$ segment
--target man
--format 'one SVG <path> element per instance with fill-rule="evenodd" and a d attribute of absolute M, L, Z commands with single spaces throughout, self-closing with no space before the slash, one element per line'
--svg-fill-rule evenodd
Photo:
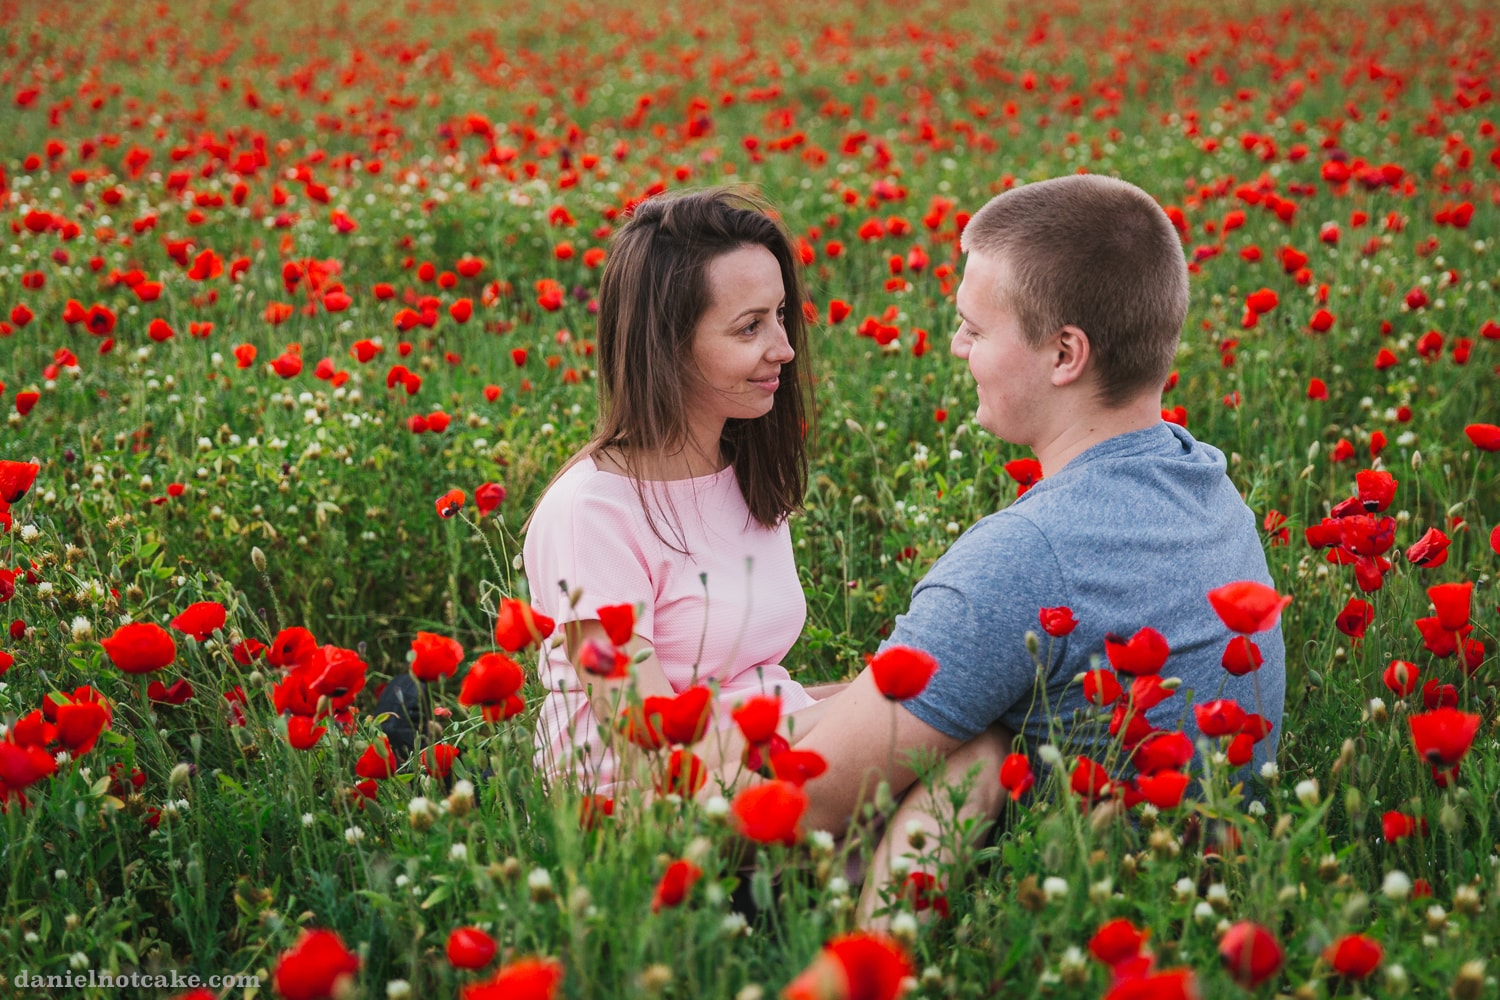
<path fill-rule="evenodd" d="M 1284 651 L 1280 628 L 1254 636 L 1265 660 L 1258 671 L 1235 677 L 1220 662 L 1231 636 L 1206 599 L 1207 591 L 1237 580 L 1271 583 L 1254 517 L 1226 475 L 1224 454 L 1160 419 L 1162 389 L 1171 369 L 1188 302 L 1188 276 L 1179 238 L 1162 209 L 1140 188 L 1106 177 L 1081 174 L 1023 186 L 999 195 L 973 216 L 962 237 L 967 258 L 956 300 L 960 321 L 950 348 L 975 378 L 978 423 L 1004 441 L 1031 448 L 1044 477 L 1009 507 L 980 520 L 955 542 L 917 586 L 884 647 L 911 647 L 935 657 L 939 669 L 922 693 L 900 704 L 884 701 L 868 668 L 829 703 L 798 746 L 826 757 L 829 771 L 810 785 L 806 828 L 840 831 L 881 781 L 898 797 L 914 783 L 913 759 L 946 757 L 945 778 L 960 779 L 973 764 L 985 764 L 964 814 L 998 816 L 1001 792 L 993 769 L 1019 733 L 1030 751 L 1051 742 L 1067 757 L 1101 750 L 1109 743 L 1108 712 L 1088 703 L 1075 676 L 1104 663 L 1106 634 L 1129 638 L 1146 626 L 1162 634 L 1172 649 L 1160 676 L 1181 678 L 1177 693 L 1146 712 L 1152 726 L 1199 737 L 1190 704 L 1230 697 L 1275 725 L 1244 771 L 1274 757 L 1284 701 Z M 921 788 L 908 795 L 889 825 L 862 903 L 867 915 L 875 904 L 893 852 L 913 857 L 908 827 L 936 830 L 933 799 Z M 1078 624 L 1071 633 L 1054 637 L 1041 633 L 1041 609 L 1066 607 Z"/>

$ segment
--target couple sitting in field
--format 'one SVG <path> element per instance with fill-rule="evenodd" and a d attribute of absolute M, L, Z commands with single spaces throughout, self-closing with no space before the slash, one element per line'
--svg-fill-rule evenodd
<path fill-rule="evenodd" d="M 550 483 L 530 522 L 523 558 L 534 607 L 561 623 L 541 658 L 547 696 L 538 729 L 539 763 L 595 792 L 632 776 L 616 723 L 627 682 L 643 697 L 675 694 L 697 684 L 716 688 L 711 733 L 697 751 L 716 771 L 704 794 L 763 780 L 745 769 L 730 712 L 755 695 L 780 696 L 783 734 L 827 760 L 827 772 L 809 783 L 805 827 L 840 834 L 881 781 L 899 801 L 862 904 L 869 915 L 893 856 L 919 854 L 910 842 L 918 829 L 936 830 L 937 801 L 915 778 L 922 761 L 940 761 L 939 785 L 985 765 L 964 812 L 993 820 L 1004 796 L 994 774 L 1017 735 L 1035 749 L 1062 725 L 1071 753 L 1103 748 L 1111 736 L 1075 678 L 1100 664 L 1107 635 L 1131 636 L 1146 625 L 1165 635 L 1181 693 L 1145 713 L 1152 726 L 1199 735 L 1187 700 L 1232 699 L 1274 725 L 1246 769 L 1273 758 L 1285 691 L 1280 627 L 1256 639 L 1265 661 L 1258 672 L 1230 674 L 1219 660 L 1230 634 L 1204 595 L 1231 581 L 1271 582 L 1254 519 L 1225 472 L 1225 456 L 1160 418 L 1161 400 L 1188 304 L 1188 276 L 1178 235 L 1160 207 L 1138 187 L 1099 176 L 1070 176 L 1009 190 L 978 210 L 963 232 L 964 266 L 951 349 L 974 377 L 978 423 L 1000 439 L 1033 450 L 1044 477 L 1014 503 L 970 526 L 920 581 L 882 648 L 911 647 L 935 658 L 938 670 L 920 694 L 892 706 L 866 669 L 849 683 L 804 688 L 781 663 L 805 623 L 805 608 L 787 522 L 804 498 L 810 370 L 801 283 L 791 239 L 761 205 L 723 190 L 653 198 L 639 205 L 614 240 L 599 294 L 597 362 L 602 405 L 598 433 Z M 619 649 L 635 658 L 627 680 L 607 680 L 575 666 L 580 650 L 611 649 L 600 608 L 635 605 L 633 634 Z M 1026 639 L 1046 608 L 1069 608 L 1077 626 L 1034 653 Z"/>

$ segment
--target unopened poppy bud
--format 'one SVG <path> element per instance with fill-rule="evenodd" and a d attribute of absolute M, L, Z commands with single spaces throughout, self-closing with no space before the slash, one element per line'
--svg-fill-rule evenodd
<path fill-rule="evenodd" d="M 1467 915 L 1476 915 L 1480 909 L 1480 896 L 1478 891 L 1474 886 L 1465 884 L 1455 888 L 1453 899 L 1453 907 L 1456 912 Z"/>
<path fill-rule="evenodd" d="M 187 784 L 192 774 L 192 765 L 184 762 L 175 765 L 169 775 L 168 786 L 174 791 Z"/>
<path fill-rule="evenodd" d="M 649 995 L 659 996 L 672 984 L 673 974 L 670 967 L 661 963 L 656 963 L 648 967 L 640 973 L 639 982 L 641 990 Z"/>
<path fill-rule="evenodd" d="M 1414 470 L 1422 468 L 1423 463 L 1423 458 L 1421 452 L 1418 450 L 1414 450 L 1411 457 L 1411 466 Z"/>
<path fill-rule="evenodd" d="M 1464 963 L 1460 968 L 1452 987 L 1451 994 L 1454 1000 L 1477 1000 L 1482 994 L 1485 984 L 1485 963 L 1481 960 L 1475 959 Z"/>
<path fill-rule="evenodd" d="M 1366 894 L 1359 892 L 1351 896 L 1343 908 L 1343 916 L 1348 923 L 1357 924 L 1363 921 L 1369 912 L 1369 899 Z"/>
<path fill-rule="evenodd" d="M 257 571 L 263 573 L 266 571 L 266 557 L 264 553 L 258 546 L 253 546 L 250 552 L 250 555 L 252 564 Z"/>
<path fill-rule="evenodd" d="M 587 916 L 594 905 L 591 894 L 586 886 L 580 885 L 573 889 L 568 898 L 568 911 L 574 918 L 581 919 Z"/>
<path fill-rule="evenodd" d="M 1040 640 L 1038 634 L 1032 630 L 1028 630 L 1024 635 L 1025 647 L 1028 653 L 1034 657 L 1038 654 L 1040 647 Z"/>
<path fill-rule="evenodd" d="M 1059 961 L 1059 975 L 1064 985 L 1074 988 L 1082 987 L 1087 981 L 1089 970 L 1087 958 L 1080 948 L 1075 945 L 1069 945 Z"/>
<path fill-rule="evenodd" d="M 1449 833 L 1456 834 L 1462 829 L 1463 823 L 1462 817 L 1451 802 L 1445 802 L 1439 813 L 1439 822 L 1443 829 Z"/>
<path fill-rule="evenodd" d="M 430 829 L 434 824 L 436 817 L 429 800 L 421 796 L 412 798 L 408 804 L 408 815 L 410 826 L 418 832 L 424 832 Z"/>
<path fill-rule="evenodd" d="M 527 878 L 527 885 L 533 902 L 545 902 L 551 899 L 554 894 L 553 886 L 550 874 L 546 869 L 536 868 L 531 871 Z"/>

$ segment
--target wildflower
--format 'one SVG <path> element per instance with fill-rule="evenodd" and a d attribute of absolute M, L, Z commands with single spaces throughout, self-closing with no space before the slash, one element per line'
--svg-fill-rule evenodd
<path fill-rule="evenodd" d="M 459 694 L 459 703 L 467 707 L 481 706 L 486 721 L 500 721 L 518 713 L 521 701 L 518 694 L 525 681 L 523 670 L 511 658 L 499 653 L 486 653 L 476 660 L 465 675 Z"/>
<path fill-rule="evenodd" d="M 409 670 L 416 679 L 423 681 L 434 681 L 441 677 L 452 677 L 464 656 L 463 646 L 455 640 L 431 632 L 419 631 L 412 643 L 413 659 Z"/>
<path fill-rule="evenodd" d="M 1227 628 L 1243 635 L 1267 630 L 1275 626 L 1281 612 L 1291 601 L 1292 597 L 1278 595 L 1274 589 L 1254 581 L 1237 581 L 1209 591 L 1207 596 L 1210 603 Z"/>
<path fill-rule="evenodd" d="M 325 1000 L 343 992 L 359 969 L 359 961 L 335 932 L 327 930 L 311 930 L 304 933 L 294 946 L 280 956 L 273 972 L 273 980 L 278 993 L 287 1000 Z"/>
<path fill-rule="evenodd" d="M 808 798 L 803 789 L 788 781 L 774 780 L 745 789 L 736 795 L 730 807 L 736 828 L 746 838 L 759 843 L 782 843 L 790 846 L 801 840 L 801 819 L 808 806 Z"/>
<path fill-rule="evenodd" d="M 703 873 L 701 868 L 687 860 L 678 860 L 670 864 L 657 885 L 653 898 L 652 911 L 657 912 L 664 908 L 676 907 L 682 903 L 693 886 Z"/>
<path fill-rule="evenodd" d="M 1274 935 L 1260 924 L 1250 921 L 1241 921 L 1230 928 L 1220 940 L 1219 952 L 1222 963 L 1235 981 L 1247 989 L 1254 989 L 1277 973 L 1284 963 L 1284 951 Z"/>
<path fill-rule="evenodd" d="M 1065 606 L 1049 608 L 1041 608 L 1039 615 L 1041 626 L 1046 633 L 1053 637 L 1062 637 L 1068 635 L 1076 628 L 1078 623 L 1074 618 L 1071 609 Z"/>
<path fill-rule="evenodd" d="M 552 1000 L 564 975 L 563 965 L 552 959 L 527 957 L 512 961 L 503 967 L 489 980 L 460 987 L 459 1000 Z"/>
<path fill-rule="evenodd" d="M 154 623 L 132 623 L 118 627 L 111 636 L 100 642 L 112 663 L 123 672 L 133 674 L 148 673 L 162 668 L 175 661 L 176 649 L 175 643 L 166 631 Z"/>
<path fill-rule="evenodd" d="M 1329 945 L 1323 953 L 1323 958 L 1330 963 L 1338 974 L 1350 979 L 1364 979 L 1378 967 L 1384 955 L 1382 945 L 1362 934 L 1348 934 Z"/>
<path fill-rule="evenodd" d="M 503 598 L 498 609 L 495 631 L 496 643 L 508 652 L 518 652 L 533 643 L 545 641 L 555 629 L 555 620 L 538 613 L 529 605 L 514 598 Z"/>
<path fill-rule="evenodd" d="M 1134 676 L 1144 676 L 1158 673 L 1170 654 L 1170 648 L 1165 638 L 1158 631 L 1144 626 L 1128 640 L 1113 633 L 1106 634 L 1104 641 L 1106 656 L 1110 664 L 1117 672 Z"/>
<path fill-rule="evenodd" d="M 892 701 L 903 701 L 913 697 L 924 689 L 938 668 L 937 661 L 930 655 L 920 650 L 899 646 L 888 646 L 867 661 L 874 681 L 883 696 Z"/>
<path fill-rule="evenodd" d="M 469 969 L 483 968 L 491 962 L 496 954 L 497 944 L 491 936 L 480 928 L 471 926 L 456 929 L 449 935 L 446 946 L 446 953 L 449 963 L 456 968 Z"/>
<path fill-rule="evenodd" d="M 437 514 L 444 519 L 450 518 L 463 508 L 467 499 L 465 491 L 458 489 L 451 489 L 437 499 L 435 506 Z"/>
<path fill-rule="evenodd" d="M 814 1000 L 821 997 L 834 996 L 872 1000 L 893 1000 L 901 994 L 905 980 L 915 974 L 915 968 L 904 949 L 894 938 L 871 932 L 856 932 L 832 939 L 804 970 L 782 991 L 783 1000 Z"/>
<path fill-rule="evenodd" d="M 1453 767 L 1459 763 L 1470 749 L 1480 724 L 1480 715 L 1461 712 L 1451 708 L 1440 708 L 1427 713 L 1410 716 L 1408 720 L 1416 750 L 1424 759 L 1435 766 Z"/>

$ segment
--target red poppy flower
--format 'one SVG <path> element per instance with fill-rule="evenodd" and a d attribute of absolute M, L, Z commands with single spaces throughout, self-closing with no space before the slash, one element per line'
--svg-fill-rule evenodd
<path fill-rule="evenodd" d="M 574 658 L 577 666 L 587 672 L 605 679 L 622 679 L 628 676 L 628 670 L 631 660 L 630 656 L 606 642 L 600 642 L 593 639 L 588 639 L 581 643 Z"/>
<path fill-rule="evenodd" d="M 693 886 L 702 875 L 702 869 L 688 860 L 676 860 L 669 865 L 659 882 L 653 895 L 652 912 L 658 912 L 664 908 L 676 907 L 682 903 Z"/>
<path fill-rule="evenodd" d="M 935 876 L 923 871 L 911 871 L 902 884 L 901 896 L 911 903 L 914 912 L 922 912 L 930 909 L 939 917 L 945 919 L 950 915 L 950 906 L 941 884 Z"/>
<path fill-rule="evenodd" d="M 1426 568 L 1436 568 L 1442 566 L 1447 560 L 1449 547 L 1451 543 L 1447 535 L 1438 528 L 1433 527 L 1428 529 L 1420 539 L 1405 551 L 1406 557 L 1412 564 Z"/>
<path fill-rule="evenodd" d="M 192 699 L 195 693 L 194 689 L 186 678 L 179 678 L 169 686 L 158 680 L 152 680 L 147 687 L 147 696 L 150 701 L 168 705 L 179 706 Z"/>
<path fill-rule="evenodd" d="M 316 640 L 311 632 L 301 627 L 291 627 L 280 630 L 266 653 L 267 660 L 274 666 L 286 668 L 304 665 L 314 657 L 318 648 Z"/>
<path fill-rule="evenodd" d="M 1171 697 L 1177 689 L 1168 685 L 1157 673 L 1133 678 L 1130 684 L 1128 695 L 1130 706 L 1138 712 L 1143 713 Z"/>
<path fill-rule="evenodd" d="M 1360 598 L 1350 598 L 1336 619 L 1335 623 L 1340 632 L 1352 638 L 1362 638 L 1373 619 L 1374 611 L 1373 606 Z"/>
<path fill-rule="evenodd" d="M 1452 708 L 1440 708 L 1431 712 L 1409 716 L 1408 720 L 1415 747 L 1420 756 L 1432 765 L 1450 767 L 1458 764 L 1468 752 L 1477 733 L 1481 719 L 1479 715 L 1462 712 Z"/>
<path fill-rule="evenodd" d="M 170 622 L 173 628 L 203 642 L 210 638 L 213 632 L 222 628 L 226 620 L 226 610 L 220 602 L 198 602 L 190 605 L 174 618 Z"/>
<path fill-rule="evenodd" d="M 422 750 L 420 757 L 422 765 L 426 772 L 435 777 L 447 777 L 451 772 L 453 764 L 462 752 L 458 747 L 445 743 L 437 743 Z"/>
<path fill-rule="evenodd" d="M 77 700 L 62 705 L 58 708 L 56 727 L 58 740 L 75 757 L 85 754 L 94 747 L 100 734 L 110 723 L 110 712 L 106 704 L 96 700 Z"/>
<path fill-rule="evenodd" d="M 1406 661 L 1392 660 L 1382 675 L 1382 681 L 1387 688 L 1399 696 L 1405 697 L 1413 692 L 1419 683 L 1420 671 L 1416 665 Z"/>
<path fill-rule="evenodd" d="M 617 646 L 625 646 L 634 635 L 635 613 L 634 605 L 629 604 L 620 604 L 601 607 L 597 609 L 597 615 L 610 641 Z"/>
<path fill-rule="evenodd" d="M 1112 783 L 1106 770 L 1096 762 L 1087 757 L 1079 757 L 1070 778 L 1070 788 L 1077 795 L 1089 803 L 1106 796 L 1112 791 Z"/>
<path fill-rule="evenodd" d="M 892 701 L 904 701 L 920 693 L 927 685 L 938 668 L 938 662 L 930 655 L 923 651 L 903 646 L 888 646 L 867 661 L 876 685 L 883 696 Z"/>
<path fill-rule="evenodd" d="M 790 846 L 801 840 L 801 819 L 809 804 L 806 793 L 798 786 L 788 781 L 772 780 L 746 789 L 737 794 L 731 804 L 731 812 L 735 827 L 741 835 L 757 843 L 780 843 Z"/>
<path fill-rule="evenodd" d="M 467 969 L 479 969 L 488 965 L 493 959 L 497 950 L 497 944 L 489 934 L 477 927 L 465 927 L 456 929 L 450 933 L 446 946 L 446 953 L 449 963 L 456 968 Z"/>
<path fill-rule="evenodd" d="M 493 652 L 481 655 L 471 666 L 464 678 L 458 697 L 459 703 L 467 707 L 482 706 L 485 721 L 499 721 L 496 717 L 523 686 L 525 678 L 522 668 L 512 660 L 502 654 Z"/>
<path fill-rule="evenodd" d="M 708 766 L 689 750 L 679 749 L 673 751 L 668 760 L 665 774 L 658 777 L 656 784 L 656 792 L 661 795 L 674 794 L 687 798 L 695 795 L 708 781 Z"/>
<path fill-rule="evenodd" d="M 1221 665 L 1230 675 L 1241 676 L 1257 671 L 1263 665 L 1263 655 L 1258 646 L 1245 635 L 1239 635 L 1229 641 L 1221 658 Z"/>
<path fill-rule="evenodd" d="M 0 788 L 15 790 L 22 789 L 54 773 L 56 769 L 56 763 L 52 754 L 42 746 L 22 745 L 7 741 L 0 741 Z M 0 794 L 0 801 L 5 797 Z"/>
<path fill-rule="evenodd" d="M 660 714 L 659 729 L 669 742 L 685 745 L 696 743 L 705 735 L 713 717 L 712 689 L 699 685 L 690 687 L 673 697 L 647 699 L 654 702 L 652 714 Z"/>
<path fill-rule="evenodd" d="M 551 635 L 555 627 L 555 620 L 536 612 L 529 604 L 513 598 L 502 598 L 497 613 L 495 635 L 496 643 L 508 652 L 518 652 L 535 642 L 540 643 Z"/>
<path fill-rule="evenodd" d="M 1395 810 L 1385 812 L 1382 816 L 1382 832 L 1385 839 L 1389 842 L 1395 842 L 1406 837 L 1417 834 L 1422 827 L 1418 819 Z"/>
<path fill-rule="evenodd" d="M 277 992 L 287 1000 L 327 1000 L 342 992 L 341 980 L 351 980 L 359 971 L 359 958 L 346 948 L 341 938 L 334 931 L 320 930 L 305 931 L 293 947 L 281 955 L 273 972 L 273 979 Z"/>
<path fill-rule="evenodd" d="M 1323 953 L 1323 958 L 1330 963 L 1338 974 L 1348 979 L 1364 979 L 1378 967 L 1383 958 L 1383 948 L 1377 941 L 1360 934 L 1350 934 L 1342 937 L 1327 947 Z"/>
<path fill-rule="evenodd" d="M 511 962 L 502 968 L 490 980 L 461 987 L 459 993 L 460 1000 L 553 1000 L 564 975 L 563 966 L 555 960 L 544 958 L 522 958 Z"/>
<path fill-rule="evenodd" d="M 362 778 L 382 780 L 391 777 L 399 767 L 388 739 L 382 736 L 378 742 L 369 744 L 356 763 L 356 774 Z"/>
<path fill-rule="evenodd" d="M 1152 774 L 1138 776 L 1135 782 L 1136 788 L 1144 800 L 1160 810 L 1176 809 L 1180 804 L 1192 780 L 1188 775 L 1176 770 L 1167 769 L 1158 771 Z"/>
<path fill-rule="evenodd" d="M 313 717 L 302 715 L 289 715 L 287 721 L 287 734 L 288 744 L 295 749 L 304 751 L 312 749 L 327 731 L 326 727 L 316 725 Z"/>
<path fill-rule="evenodd" d="M 772 749 L 769 755 L 769 762 L 772 774 L 776 778 L 803 787 L 807 782 L 824 774 L 827 770 L 827 761 L 815 751 L 788 748 Z"/>
<path fill-rule="evenodd" d="M 804 970 L 781 993 L 782 1000 L 826 1000 L 831 997 L 847 1000 L 894 1000 L 902 994 L 904 981 L 915 974 L 915 969 L 901 945 L 881 933 L 857 931 L 831 940 Z"/>
<path fill-rule="evenodd" d="M 1104 965 L 1111 967 L 1140 954 L 1150 932 L 1136 928 L 1129 920 L 1121 918 L 1107 922 L 1099 928 L 1089 941 L 1087 946 L 1091 954 Z"/>
<path fill-rule="evenodd" d="M 444 519 L 451 518 L 461 510 L 466 501 L 466 493 L 459 489 L 450 489 L 436 500 L 435 505 L 437 514 Z"/>
<path fill-rule="evenodd" d="M 1039 615 L 1041 627 L 1049 635 L 1055 637 L 1063 637 L 1073 632 L 1077 625 L 1070 608 L 1063 606 L 1049 608 L 1042 608 Z"/>
<path fill-rule="evenodd" d="M 581 830 L 588 831 L 593 829 L 606 817 L 613 816 L 615 803 L 613 798 L 597 794 L 589 794 L 582 797 L 579 804 L 579 825 Z"/>
<path fill-rule="evenodd" d="M 1373 512 L 1384 511 L 1393 500 L 1398 483 L 1389 472 L 1373 470 L 1362 470 L 1356 474 L 1357 495 L 1365 510 Z"/>
<path fill-rule="evenodd" d="M 175 643 L 169 633 L 158 625 L 146 621 L 119 626 L 111 636 L 100 642 L 113 665 L 125 673 L 142 674 L 161 669 L 175 660 L 176 650 Z"/>
<path fill-rule="evenodd" d="M 1213 738 L 1238 733 L 1243 729 L 1247 716 L 1243 709 L 1233 699 L 1219 699 L 1194 706 L 1194 711 L 1199 730 L 1206 736 Z"/>
<path fill-rule="evenodd" d="M 1432 655 L 1438 658 L 1452 657 L 1457 651 L 1460 635 L 1443 627 L 1441 620 L 1436 615 L 1415 619 L 1414 624 L 1421 634 L 1424 646 Z"/>
<path fill-rule="evenodd" d="M 507 493 L 504 487 L 497 483 L 487 482 L 476 488 L 474 492 L 475 506 L 480 516 L 486 515 L 495 509 L 505 500 Z"/>
<path fill-rule="evenodd" d="M 1003 467 L 1007 475 L 1018 484 L 1018 496 L 1023 494 L 1043 478 L 1043 471 L 1039 461 L 1034 458 L 1022 458 L 1006 462 Z"/>
<path fill-rule="evenodd" d="M 317 650 L 307 665 L 310 677 L 308 685 L 312 692 L 343 703 L 340 707 L 345 707 L 352 702 L 354 696 L 365 687 L 367 666 L 355 651 L 325 644 Z"/>
<path fill-rule="evenodd" d="M 1281 612 L 1293 599 L 1289 596 L 1280 596 L 1273 588 L 1254 581 L 1236 581 L 1210 591 L 1207 595 L 1209 602 L 1226 626 L 1232 631 L 1245 634 L 1269 630 L 1275 626 Z"/>
<path fill-rule="evenodd" d="M 452 677 L 465 656 L 462 645 L 453 639 L 430 632 L 419 631 L 412 643 L 413 658 L 410 668 L 412 675 L 419 680 L 431 682 L 441 677 Z"/>
<path fill-rule="evenodd" d="M 0 464 L 0 500 L 7 504 L 14 504 L 20 501 L 31 488 L 39 471 L 39 465 L 35 463 L 7 460 L 2 460 Z"/>
<path fill-rule="evenodd" d="M 1181 968 L 1151 974 L 1148 969 L 1138 978 L 1118 979 L 1104 996 L 1104 1000 L 1198 1000 L 1201 996 L 1192 969 Z"/>
<path fill-rule="evenodd" d="M 776 732 L 781 716 L 781 698 L 777 695 L 755 695 L 733 709 L 732 718 L 739 727 L 747 743 L 753 745 L 767 743 Z"/>
<path fill-rule="evenodd" d="M 1124 692 L 1114 671 L 1097 669 L 1088 671 L 1084 674 L 1082 688 L 1086 700 L 1095 705 L 1106 706 L 1113 704 Z"/>
<path fill-rule="evenodd" d="M 1002 763 L 999 772 L 999 783 L 1009 794 L 1013 802 L 1017 801 L 1035 785 L 1035 776 L 1027 757 L 1023 754 L 1013 753 L 1008 755 Z"/>
<path fill-rule="evenodd" d="M 1465 433 L 1474 446 L 1483 451 L 1489 452 L 1500 451 L 1500 426 L 1489 424 L 1470 424 L 1465 427 Z"/>
<path fill-rule="evenodd" d="M 1439 623 L 1444 629 L 1454 632 L 1461 630 L 1468 624 L 1471 617 L 1473 582 L 1439 584 L 1427 589 L 1428 596 L 1433 603 Z"/>
<path fill-rule="evenodd" d="M 1284 950 L 1271 932 L 1253 921 L 1242 921 L 1232 926 L 1219 941 L 1219 954 L 1226 971 L 1238 984 L 1247 989 L 1254 989 L 1275 975 L 1282 967 L 1284 960 Z"/>
<path fill-rule="evenodd" d="M 1106 633 L 1104 645 L 1107 659 L 1116 672 L 1133 676 L 1153 675 L 1159 672 L 1170 654 L 1170 648 L 1164 635 L 1149 627 L 1143 627 L 1127 640 L 1114 633 Z"/>
<path fill-rule="evenodd" d="M 1161 732 L 1141 742 L 1132 755 L 1132 763 L 1139 772 L 1147 775 L 1166 770 L 1181 770 L 1192 760 L 1194 749 L 1191 739 L 1183 732 Z"/>

